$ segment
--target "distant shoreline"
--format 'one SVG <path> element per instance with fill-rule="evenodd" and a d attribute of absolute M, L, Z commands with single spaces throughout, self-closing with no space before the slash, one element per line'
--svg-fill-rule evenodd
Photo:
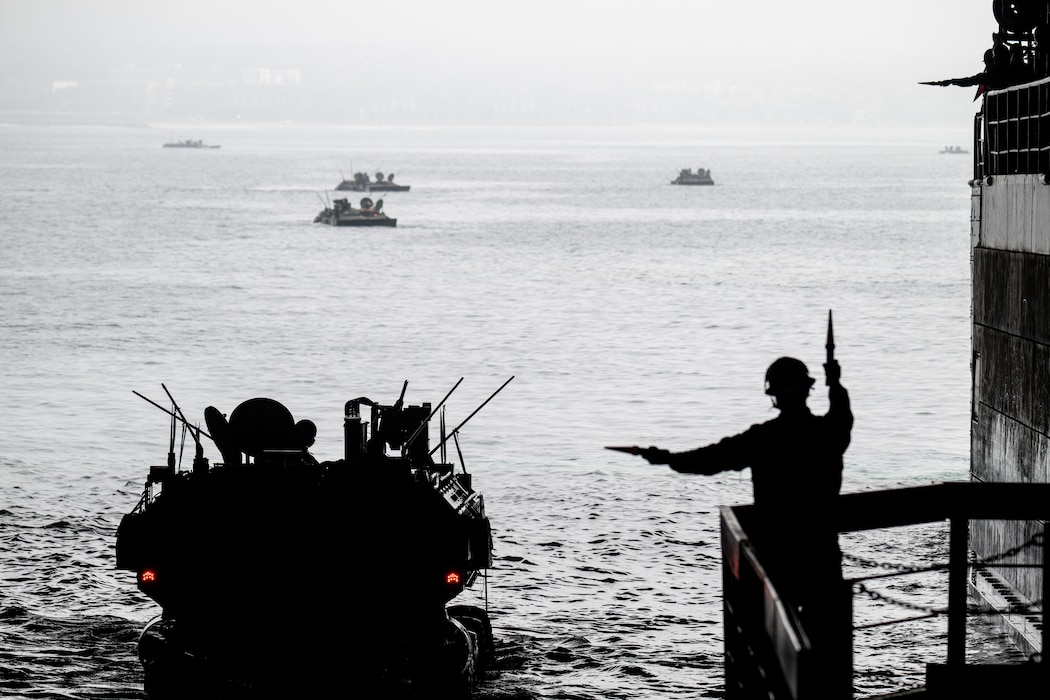
<path fill-rule="evenodd" d="M 969 132 L 957 126 L 878 124 L 756 124 L 624 123 L 447 123 L 373 123 L 303 120 L 224 120 L 159 118 L 151 119 L 126 114 L 0 110 L 0 127 L 43 126 L 126 128 L 172 131 L 200 130 L 312 128 L 346 131 L 415 131 L 469 129 L 553 131 L 585 129 L 598 138 L 603 132 L 628 131 L 683 134 L 724 145 L 766 143 L 828 144 L 867 143 L 926 143 L 931 141 L 937 144 L 965 142 Z"/>

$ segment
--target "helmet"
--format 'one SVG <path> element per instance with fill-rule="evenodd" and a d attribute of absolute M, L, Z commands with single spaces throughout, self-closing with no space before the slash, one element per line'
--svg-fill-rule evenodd
<path fill-rule="evenodd" d="M 1050 43 L 1050 24 L 1040 24 L 1033 28 L 1032 33 L 1033 39 L 1039 47 L 1046 48 L 1047 44 Z"/>
<path fill-rule="evenodd" d="M 771 364 L 765 375 L 765 394 L 775 396 L 804 390 L 808 391 L 816 381 L 809 376 L 807 367 L 800 360 L 789 357 L 780 357 Z"/>

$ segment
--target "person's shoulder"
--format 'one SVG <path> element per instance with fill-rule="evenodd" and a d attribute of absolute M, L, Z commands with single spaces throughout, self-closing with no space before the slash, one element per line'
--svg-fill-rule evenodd
<path fill-rule="evenodd" d="M 767 423 L 757 423 L 752 425 L 748 428 L 741 432 L 725 436 L 711 446 L 717 445 L 727 446 L 754 439 L 762 434 L 767 430 Z"/>

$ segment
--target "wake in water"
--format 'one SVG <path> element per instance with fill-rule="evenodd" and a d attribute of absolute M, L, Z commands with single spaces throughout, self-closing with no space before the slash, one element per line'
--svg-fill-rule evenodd
<path fill-rule="evenodd" d="M 6 698 L 144 698 L 142 671 L 136 652 L 140 626 L 135 622 L 108 616 L 59 619 L 33 614 L 18 606 L 6 606 L 0 610 L 0 695 Z"/>

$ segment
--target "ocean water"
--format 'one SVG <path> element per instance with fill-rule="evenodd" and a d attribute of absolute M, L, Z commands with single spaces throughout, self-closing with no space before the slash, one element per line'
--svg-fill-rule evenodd
<path fill-rule="evenodd" d="M 437 402 L 463 377 L 445 406 L 450 427 L 465 419 L 510 377 L 514 379 L 463 427 L 459 444 L 494 526 L 496 564 L 486 580 L 460 598 L 489 608 L 501 657 L 479 695 L 571 699 L 721 697 L 723 678 L 718 506 L 750 501 L 748 472 L 691 478 L 602 447 L 624 443 L 690 449 L 774 416 L 762 389 L 765 367 L 779 355 L 797 355 L 819 379 L 829 308 L 834 312 L 836 351 L 857 419 L 842 488 L 848 492 L 967 479 L 969 414 L 969 157 L 938 154 L 944 143 L 967 142 L 936 133 L 900 140 L 788 140 L 685 128 L 354 128 L 323 126 L 86 127 L 0 125 L 0 416 L 0 693 L 6 697 L 143 698 L 136 634 L 160 609 L 136 590 L 133 573 L 114 570 L 114 533 L 121 516 L 136 505 L 149 465 L 164 463 L 168 449 L 169 417 L 132 393 L 166 404 L 163 383 L 192 421 L 210 404 L 227 413 L 245 399 L 268 395 L 319 426 L 315 457 L 334 460 L 342 454 L 342 406 L 359 395 L 391 403 L 407 379 L 406 402 Z M 945 621 L 921 614 L 946 606 L 946 581 L 936 573 L 870 582 L 856 598 L 856 694 L 861 697 L 921 684 L 925 663 L 944 661 Z M 946 529 L 939 524 L 844 537 L 848 576 L 947 561 Z M 383 195 L 394 229 L 339 229 L 311 223 L 337 183 L 357 170 L 392 173 L 412 191 Z M 682 167 L 712 169 L 714 187 L 670 187 Z M 978 627 L 973 655 L 996 656 L 1001 640 Z M 161 149 L 174 135 L 222 145 L 214 150 Z M 820 413 L 827 405 L 819 380 L 810 406 Z"/>

